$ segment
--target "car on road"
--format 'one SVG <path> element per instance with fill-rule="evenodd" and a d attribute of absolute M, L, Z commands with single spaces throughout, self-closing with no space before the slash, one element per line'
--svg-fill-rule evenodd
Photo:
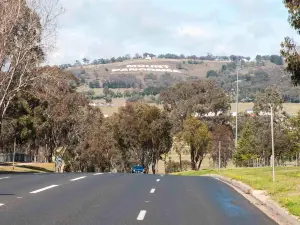
<path fill-rule="evenodd" d="M 136 165 L 131 168 L 131 173 L 145 173 L 146 171 L 144 167 L 140 165 Z"/>

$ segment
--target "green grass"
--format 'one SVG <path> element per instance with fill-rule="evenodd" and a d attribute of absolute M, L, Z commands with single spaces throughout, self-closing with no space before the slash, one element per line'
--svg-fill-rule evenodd
<path fill-rule="evenodd" d="M 223 169 L 219 172 L 216 170 L 211 170 L 191 171 L 179 173 L 177 175 L 193 176 L 211 174 L 218 174 L 238 180 L 249 185 L 257 190 L 266 190 L 269 195 L 276 201 L 289 210 L 289 212 L 297 216 L 300 216 L 300 168 L 294 167 L 280 167 L 276 169 L 276 181 L 274 184 L 272 181 L 272 172 L 271 168 L 243 168 L 227 169 Z"/>

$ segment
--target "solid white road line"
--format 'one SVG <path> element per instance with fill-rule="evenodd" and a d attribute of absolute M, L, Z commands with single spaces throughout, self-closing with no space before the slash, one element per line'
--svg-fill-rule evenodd
<path fill-rule="evenodd" d="M 0 181 L 2 179 L 8 179 L 10 177 L 0 177 Z"/>
<path fill-rule="evenodd" d="M 100 175 L 104 173 L 94 173 L 96 174 L 92 174 L 95 175 Z"/>
<path fill-rule="evenodd" d="M 159 182 L 160 180 L 161 179 L 157 179 L 156 182 Z"/>
<path fill-rule="evenodd" d="M 48 186 L 44 188 L 40 189 L 30 192 L 31 193 L 33 194 L 38 193 L 49 189 L 59 186 L 57 185 L 51 185 L 49 186 Z"/>
<path fill-rule="evenodd" d="M 86 178 L 86 176 L 82 176 L 82 177 L 75 178 L 70 180 L 71 181 L 75 181 Z"/>
<path fill-rule="evenodd" d="M 145 210 L 141 210 L 137 218 L 137 220 L 143 220 L 145 216 L 147 211 Z"/>
<path fill-rule="evenodd" d="M 5 204 L 1 203 L 0 202 L 0 206 L 3 206 Z"/>
<path fill-rule="evenodd" d="M 150 193 L 154 193 L 155 191 L 154 187 L 153 189 L 150 190 Z"/>

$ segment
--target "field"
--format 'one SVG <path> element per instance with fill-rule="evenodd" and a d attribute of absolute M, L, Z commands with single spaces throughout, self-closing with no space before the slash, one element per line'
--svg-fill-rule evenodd
<path fill-rule="evenodd" d="M 267 168 L 243 168 L 227 169 L 223 169 L 219 172 L 215 170 L 206 170 L 177 173 L 178 175 L 193 176 L 209 174 L 218 174 L 238 180 L 242 181 L 257 190 L 266 190 L 269 195 L 276 201 L 289 210 L 289 212 L 297 216 L 300 216 L 300 167 L 280 167 L 276 168 L 276 181 L 274 184 L 272 181 L 272 171 L 269 167 Z"/>
<path fill-rule="evenodd" d="M 300 111 L 300 103 L 284 103 L 283 106 L 283 111 L 286 111 L 288 114 L 293 115 Z M 252 109 L 254 105 L 253 103 L 239 103 L 239 112 L 245 111 L 249 109 Z M 235 103 L 231 103 L 231 112 L 235 112 L 236 110 L 236 105 Z"/>

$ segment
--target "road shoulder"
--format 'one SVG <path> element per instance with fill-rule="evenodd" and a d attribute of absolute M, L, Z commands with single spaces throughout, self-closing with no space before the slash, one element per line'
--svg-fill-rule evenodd
<path fill-rule="evenodd" d="M 204 175 L 207 176 L 212 177 L 230 186 L 243 196 L 262 211 L 276 222 L 281 225 L 285 225 L 287 224 L 292 225 L 296 225 L 300 224 L 300 219 L 295 216 L 290 214 L 287 210 L 274 201 L 267 195 L 265 191 L 259 190 L 255 190 L 249 186 L 248 185 L 236 180 L 219 175 L 214 174 L 210 174 L 208 175 Z"/>

